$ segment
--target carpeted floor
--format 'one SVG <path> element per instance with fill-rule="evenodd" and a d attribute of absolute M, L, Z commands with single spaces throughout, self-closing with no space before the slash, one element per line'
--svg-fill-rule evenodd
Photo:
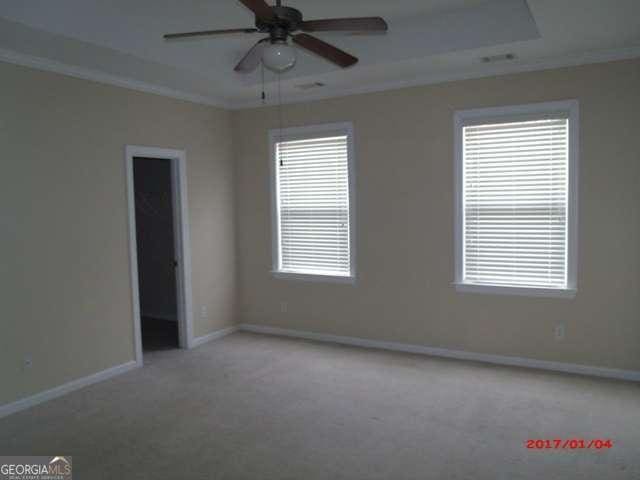
<path fill-rule="evenodd" d="M 638 384 L 356 348 L 243 333 L 237 333 L 190 351 L 170 350 L 148 353 L 145 367 L 0 420 L 0 455 L 73 455 L 74 478 L 85 479 L 421 479 L 563 479 L 640 479 L 640 388 Z M 527 439 L 612 438 L 614 447 L 601 450 L 530 450 L 524 447 Z"/>

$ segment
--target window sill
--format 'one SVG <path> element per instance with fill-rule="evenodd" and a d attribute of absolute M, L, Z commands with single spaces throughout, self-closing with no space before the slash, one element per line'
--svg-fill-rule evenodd
<path fill-rule="evenodd" d="M 545 288 L 523 287 L 515 287 L 488 285 L 484 285 L 464 283 L 454 283 L 457 292 L 486 294 L 523 296 L 534 297 L 566 298 L 571 299 L 575 297 L 576 293 L 576 289 L 559 289 Z"/>
<path fill-rule="evenodd" d="M 271 273 L 274 278 L 286 280 L 306 281 L 313 282 L 338 283 L 347 284 L 355 284 L 355 276 L 349 276 L 328 275 L 318 274 L 309 274 L 297 272 L 277 271 L 271 271 Z"/>

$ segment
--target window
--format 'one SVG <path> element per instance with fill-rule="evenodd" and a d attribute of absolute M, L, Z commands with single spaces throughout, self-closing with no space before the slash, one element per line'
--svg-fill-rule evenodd
<path fill-rule="evenodd" d="M 355 278 L 353 217 L 353 149 L 352 128 L 350 124 L 333 124 L 319 126 L 274 130 L 270 132 L 271 158 L 273 183 L 274 253 L 274 273 L 277 277 L 350 282 Z"/>
<path fill-rule="evenodd" d="M 511 107 L 482 109 L 457 112 L 455 116 L 456 184 L 456 284 L 459 291 L 554 296 L 574 296 L 576 287 L 577 153 L 578 106 L 575 100 Z"/>

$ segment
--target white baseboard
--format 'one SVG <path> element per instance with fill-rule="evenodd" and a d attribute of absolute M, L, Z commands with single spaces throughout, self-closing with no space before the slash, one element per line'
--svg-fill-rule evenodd
<path fill-rule="evenodd" d="M 135 361 L 131 361 L 126 363 L 100 371 L 85 377 L 79 378 L 53 388 L 19 400 L 0 406 L 0 418 L 4 417 L 17 412 L 23 410 L 82 388 L 102 381 L 126 372 L 142 365 Z"/>
<path fill-rule="evenodd" d="M 80 378 L 36 394 L 4 405 L 0 405 L 0 418 L 4 417 L 66 394 L 71 392 L 126 372 L 135 368 L 143 366 L 134 360 L 81 378 Z M 237 331 L 238 327 L 233 326 L 227 328 L 221 329 L 204 336 L 198 337 L 193 340 L 190 349 L 205 343 L 222 337 Z"/>
<path fill-rule="evenodd" d="M 218 330 L 203 336 L 197 337 L 193 339 L 189 348 L 194 348 L 203 344 L 220 338 L 233 333 L 238 330 L 238 326 L 233 326 Z"/>
<path fill-rule="evenodd" d="M 547 370 L 568 373 L 617 379 L 640 382 L 640 371 L 615 369 L 577 364 L 540 360 L 528 358 L 480 353 L 410 344 L 365 339 L 363 338 L 342 336 L 251 324 L 240 324 L 239 329 L 243 331 L 307 339 L 369 348 L 373 348 L 457 359 L 476 361 L 495 364 Z"/>

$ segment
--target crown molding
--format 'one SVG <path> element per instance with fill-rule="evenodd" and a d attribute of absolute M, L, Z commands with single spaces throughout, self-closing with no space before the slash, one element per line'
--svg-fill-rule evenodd
<path fill-rule="evenodd" d="M 450 72 L 419 76 L 408 80 L 401 80 L 378 83 L 378 84 L 291 96 L 283 100 L 282 104 L 292 104 L 362 94 L 371 93 L 471 79 L 568 67 L 630 59 L 640 57 L 640 45 L 625 48 L 593 51 L 550 58 L 532 62 L 487 66 L 467 71 Z M 142 92 L 210 106 L 235 110 L 275 106 L 269 103 L 264 104 L 258 99 L 246 101 L 242 100 L 233 101 L 221 98 L 205 96 L 177 90 L 121 76 L 106 73 L 14 51 L 0 48 L 0 61 L 19 65 Z"/>
<path fill-rule="evenodd" d="M 82 79 L 142 92 L 215 107 L 230 108 L 230 104 L 222 99 L 190 93 L 121 76 L 106 73 L 95 70 L 64 63 L 7 49 L 0 48 L 0 61 Z"/>
<path fill-rule="evenodd" d="M 625 48 L 593 51 L 550 58 L 532 62 L 487 66 L 467 71 L 451 72 L 419 76 L 408 80 L 398 80 L 351 88 L 298 95 L 281 100 L 283 104 L 292 104 L 354 95 L 371 93 L 464 80 L 511 74 L 545 70 L 631 59 L 640 57 L 640 45 Z M 274 104 L 263 104 L 261 100 L 231 102 L 231 109 L 236 110 L 274 106 Z"/>

